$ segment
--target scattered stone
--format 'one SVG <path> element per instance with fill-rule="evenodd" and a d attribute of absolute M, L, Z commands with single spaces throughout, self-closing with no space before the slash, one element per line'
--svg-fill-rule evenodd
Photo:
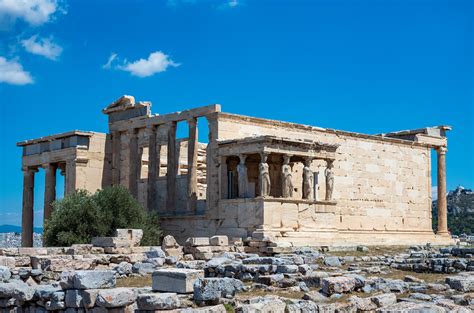
<path fill-rule="evenodd" d="M 356 280 L 351 277 L 345 277 L 342 276 L 338 277 L 328 277 L 322 279 L 322 292 L 327 295 L 330 296 L 334 294 L 345 293 L 350 292 L 354 290 L 356 285 Z"/>
<path fill-rule="evenodd" d="M 152 288 L 154 291 L 158 291 L 180 293 L 192 293 L 194 290 L 193 285 L 196 280 L 200 278 L 204 278 L 204 271 L 200 270 L 188 269 L 161 269 L 153 272 L 152 279 Z"/>
<path fill-rule="evenodd" d="M 173 310 L 179 308 L 180 302 L 178 296 L 174 293 L 147 293 L 138 295 L 137 300 L 137 305 L 140 310 Z"/>
<path fill-rule="evenodd" d="M 185 243 L 186 246 L 194 246 L 192 247 L 201 246 L 209 246 L 210 244 L 210 242 L 209 237 L 190 237 L 192 238 L 188 238 Z"/>
<path fill-rule="evenodd" d="M 194 301 L 202 301 L 206 302 L 213 303 L 217 302 L 220 298 L 232 298 L 236 292 L 244 290 L 244 285 L 240 280 L 232 278 L 200 278 L 195 281 L 194 286 Z"/>
<path fill-rule="evenodd" d="M 470 276 L 456 276 L 448 277 L 446 278 L 446 282 L 451 288 L 461 292 L 473 292 L 474 290 L 474 275 Z"/>
<path fill-rule="evenodd" d="M 328 266 L 335 267 L 340 267 L 341 265 L 341 263 L 338 257 L 333 256 L 329 256 L 324 258 L 324 264 Z"/>
<path fill-rule="evenodd" d="M 8 281 L 10 279 L 11 275 L 10 269 L 8 267 L 4 266 L 0 266 L 0 282 L 4 281 Z"/>
<path fill-rule="evenodd" d="M 116 284 L 116 280 L 115 276 L 114 271 L 110 270 L 95 270 L 93 271 L 76 271 L 73 275 L 73 284 L 75 289 L 86 289 L 109 288 L 113 288 Z"/>
<path fill-rule="evenodd" d="M 115 288 L 111 289 L 104 289 L 100 290 L 96 299 L 96 304 L 99 306 L 109 308 L 123 307 L 131 304 L 135 302 L 137 298 L 137 294 L 134 289 L 130 288 Z"/>
<path fill-rule="evenodd" d="M 223 236 L 219 235 L 220 236 L 214 236 L 209 239 L 209 242 L 211 246 L 226 246 L 229 244 L 227 236 Z"/>

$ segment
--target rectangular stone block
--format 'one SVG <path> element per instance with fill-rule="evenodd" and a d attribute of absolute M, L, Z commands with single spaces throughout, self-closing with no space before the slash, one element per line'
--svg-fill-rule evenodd
<path fill-rule="evenodd" d="M 93 238 L 92 239 L 92 245 L 96 247 L 111 247 L 115 248 L 120 247 L 130 247 L 130 241 L 121 238 L 115 237 L 95 237 Z"/>
<path fill-rule="evenodd" d="M 215 246 L 226 246 L 230 243 L 228 243 L 228 238 L 229 237 L 220 235 L 221 236 L 214 236 L 210 238 L 210 245 Z"/>
<path fill-rule="evenodd" d="M 5 266 L 10 268 L 14 268 L 16 263 L 15 259 L 14 257 L 0 256 L 0 266 Z"/>
<path fill-rule="evenodd" d="M 209 237 L 191 237 L 187 239 L 185 243 L 186 246 L 209 246 L 210 244 Z"/>
<path fill-rule="evenodd" d="M 202 270 L 184 269 L 162 269 L 157 271 L 153 272 L 152 279 L 152 289 L 155 291 L 169 292 L 180 293 L 193 293 L 193 285 L 196 280 L 204 277 L 204 273 Z"/>
<path fill-rule="evenodd" d="M 76 271 L 73 275 L 72 280 L 73 278 L 73 284 L 75 289 L 90 289 L 107 288 L 111 288 L 115 287 L 116 283 L 115 272 L 111 270 L 85 270 L 81 271 Z"/>
<path fill-rule="evenodd" d="M 131 246 L 139 246 L 141 240 L 143 236 L 143 230 L 141 229 L 117 229 L 116 232 L 116 237 L 124 240 L 129 241 Z"/>

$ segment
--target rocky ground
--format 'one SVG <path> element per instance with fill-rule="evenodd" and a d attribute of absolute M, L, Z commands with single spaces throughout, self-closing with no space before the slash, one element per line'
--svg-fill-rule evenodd
<path fill-rule="evenodd" d="M 328 248 L 289 248 L 279 253 L 268 254 L 255 253 L 255 244 L 237 241 L 229 243 L 227 237 L 219 236 L 211 238 L 190 238 L 184 246 L 180 246 L 168 235 L 160 247 L 119 247 L 120 239 L 96 241 L 94 245 L 81 245 L 65 248 L 40 248 L 0 249 L 0 307 L 6 312 L 154 312 L 158 311 L 193 312 L 474 312 L 474 247 L 449 247 L 440 249 L 429 246 L 397 247 L 369 247 L 360 246 L 349 251 L 332 251 Z M 108 244 L 115 247 L 102 247 Z"/>

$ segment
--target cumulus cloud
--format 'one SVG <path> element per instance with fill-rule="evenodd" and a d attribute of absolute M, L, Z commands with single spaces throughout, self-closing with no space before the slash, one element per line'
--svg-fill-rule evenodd
<path fill-rule="evenodd" d="M 112 64 L 117 57 L 117 54 L 115 53 L 111 53 L 111 54 L 107 62 L 107 63 L 102 66 L 103 69 L 110 69 L 112 65 Z"/>
<path fill-rule="evenodd" d="M 21 85 L 32 84 L 33 80 L 29 72 L 25 71 L 20 63 L 17 62 L 17 60 L 8 60 L 4 57 L 0 57 L 0 83 L 5 83 L 15 85 Z"/>
<path fill-rule="evenodd" d="M 148 77 L 158 73 L 166 71 L 170 67 L 177 67 L 181 64 L 175 62 L 167 55 L 160 51 L 155 51 L 150 54 L 146 60 L 142 58 L 138 60 L 132 62 L 124 61 L 122 65 L 118 65 L 114 68 L 124 71 L 128 72 L 135 76 L 142 77 Z M 107 63 L 103 65 L 103 69 L 109 69 L 112 67 L 112 63 L 119 57 L 113 52 L 109 58 Z"/>
<path fill-rule="evenodd" d="M 21 41 L 24 48 L 30 53 L 43 56 L 51 60 L 57 60 L 63 50 L 63 48 L 57 44 L 53 42 L 52 38 L 41 38 L 35 35 L 27 39 Z"/>
<path fill-rule="evenodd" d="M 0 0 L 0 25 L 11 24 L 15 23 L 19 19 L 23 20 L 29 24 L 35 26 L 43 24 L 49 21 L 56 12 L 65 12 L 63 8 L 58 5 L 58 0 Z"/>

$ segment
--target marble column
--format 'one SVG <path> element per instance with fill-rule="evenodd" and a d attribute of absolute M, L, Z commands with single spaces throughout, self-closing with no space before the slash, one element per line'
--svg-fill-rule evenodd
<path fill-rule="evenodd" d="M 149 127 L 149 149 L 148 170 L 147 193 L 147 207 L 148 211 L 152 211 L 157 209 L 157 196 L 156 183 L 159 172 L 160 160 L 157 151 L 157 126 L 153 125 Z"/>
<path fill-rule="evenodd" d="M 22 247 L 33 247 L 33 219 L 34 211 L 33 213 L 34 197 L 34 177 L 37 170 L 36 168 L 24 168 L 23 198 L 22 211 Z"/>
<path fill-rule="evenodd" d="M 115 131 L 111 133 L 112 139 L 112 184 L 115 185 L 119 185 L 120 183 L 120 176 L 121 154 L 121 135 L 119 131 Z"/>
<path fill-rule="evenodd" d="M 198 147 L 198 139 L 197 118 L 192 118 L 187 121 L 189 129 L 188 144 L 188 163 L 187 186 L 187 210 L 194 213 L 196 212 L 197 204 L 197 169 Z"/>
<path fill-rule="evenodd" d="M 58 166 L 59 171 L 61 176 L 63 176 L 63 196 L 67 195 L 66 194 L 66 175 L 66 164 L 64 163 L 59 163 Z"/>
<path fill-rule="evenodd" d="M 52 204 L 56 199 L 56 177 L 57 165 L 53 164 L 44 164 L 43 167 L 45 171 L 45 179 L 44 202 L 44 216 L 43 227 L 45 224 L 46 220 L 48 220 L 52 213 Z"/>
<path fill-rule="evenodd" d="M 228 194 L 229 183 L 228 179 L 229 181 L 227 162 L 227 156 L 221 156 L 220 159 L 219 166 L 220 170 L 219 179 L 221 189 L 220 190 L 222 199 L 229 199 L 230 197 L 229 192 Z"/>
<path fill-rule="evenodd" d="M 176 182 L 178 170 L 179 162 L 177 154 L 176 143 L 176 133 L 177 123 L 172 121 L 169 125 L 168 135 L 167 154 L 167 187 L 166 208 L 167 212 L 172 213 L 176 212 L 176 189 L 177 187 Z"/>
<path fill-rule="evenodd" d="M 64 196 L 74 193 L 76 190 L 76 165 L 77 165 L 75 160 L 68 160 L 67 162 L 66 160 L 65 173 L 66 171 L 65 178 L 65 191 Z"/>
<path fill-rule="evenodd" d="M 130 140 L 129 143 L 129 190 L 132 196 L 136 198 L 138 197 L 138 188 L 139 170 L 141 161 L 139 158 L 138 135 L 138 129 L 132 129 L 129 133 Z"/>
<path fill-rule="evenodd" d="M 245 163 L 246 157 L 246 155 L 239 155 L 240 162 L 237 166 L 238 180 L 238 188 L 239 198 L 247 198 L 248 196 L 248 179 L 247 168 Z"/>
<path fill-rule="evenodd" d="M 219 185 L 219 167 L 218 146 L 217 141 L 219 137 L 218 124 L 217 113 L 214 113 L 206 116 L 205 117 L 208 123 L 208 144 L 206 148 L 206 181 L 207 185 L 206 194 L 206 210 L 212 210 L 219 207 L 220 192 Z"/>
<path fill-rule="evenodd" d="M 442 235 L 448 235 L 447 216 L 447 209 L 446 186 L 446 155 L 447 149 L 444 147 L 440 147 L 436 150 L 437 152 L 437 167 L 437 190 L 438 198 L 437 202 L 438 212 L 438 223 L 437 234 Z"/>

